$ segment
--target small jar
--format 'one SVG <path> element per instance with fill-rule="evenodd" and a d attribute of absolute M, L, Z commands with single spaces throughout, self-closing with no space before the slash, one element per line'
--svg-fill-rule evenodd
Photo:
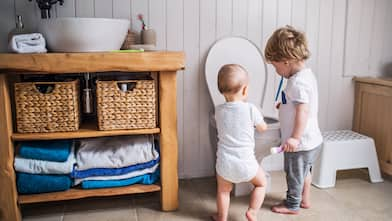
<path fill-rule="evenodd" d="M 144 29 L 144 31 L 143 29 L 141 33 L 142 43 L 145 44 L 149 44 L 156 45 L 156 33 L 154 29 Z"/>

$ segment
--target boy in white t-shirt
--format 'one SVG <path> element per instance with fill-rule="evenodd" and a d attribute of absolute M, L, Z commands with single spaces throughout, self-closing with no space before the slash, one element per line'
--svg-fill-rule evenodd
<path fill-rule="evenodd" d="M 290 26 L 286 26 L 275 31 L 266 44 L 265 53 L 266 60 L 274 66 L 278 74 L 288 80 L 285 88 L 282 92 L 282 102 L 278 105 L 282 139 L 282 145 L 284 152 L 284 165 L 288 189 L 286 199 L 283 203 L 272 207 L 273 212 L 288 214 L 298 214 L 299 208 L 310 208 L 310 195 L 311 175 L 310 171 L 313 163 L 319 154 L 322 141 L 322 137 L 318 123 L 318 94 L 317 81 L 312 71 L 305 66 L 305 61 L 309 56 L 306 37 L 303 33 L 296 30 Z"/>
<path fill-rule="evenodd" d="M 263 202 L 265 194 L 266 182 L 265 174 L 256 159 L 254 153 L 255 143 L 254 134 L 255 128 L 260 132 L 265 131 L 267 127 L 262 115 L 253 104 L 246 102 L 248 91 L 248 75 L 245 69 L 239 65 L 233 64 L 223 65 L 218 74 L 218 87 L 220 92 L 224 95 L 226 102 L 216 107 L 215 117 L 216 121 L 218 135 L 217 158 L 216 162 L 217 182 L 217 215 L 212 217 L 214 220 L 223 221 L 227 220 L 230 201 L 230 194 L 233 183 L 250 182 L 256 187 L 252 191 L 248 209 L 245 215 L 249 221 L 257 220 L 257 213 Z"/>

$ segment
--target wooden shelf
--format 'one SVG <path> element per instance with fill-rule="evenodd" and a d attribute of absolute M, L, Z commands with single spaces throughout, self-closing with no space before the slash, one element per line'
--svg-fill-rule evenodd
<path fill-rule="evenodd" d="M 84 138 L 99 137 L 112 136 L 125 135 L 129 135 L 152 134 L 156 134 L 160 133 L 160 128 L 144 129 L 122 130 L 99 131 L 95 123 L 89 123 L 85 123 L 81 125 L 79 131 L 69 132 L 62 132 L 40 133 L 13 133 L 11 137 L 14 141 L 38 140 L 44 140 L 67 139 Z"/>
<path fill-rule="evenodd" d="M 72 189 L 65 191 L 59 192 L 45 193 L 26 195 L 18 195 L 18 202 L 21 204 L 36 203 L 43 202 L 56 201 L 78 199 L 92 197 L 111 196 L 132 194 L 139 193 L 151 192 L 160 191 L 161 187 L 155 184 L 151 185 L 134 184 L 129 186 L 123 187 L 112 188 L 94 189 Z"/>
<path fill-rule="evenodd" d="M 56 53 L 34 54 L 0 54 L 0 168 L 0 209 L 1 219 L 18 221 L 22 220 L 21 212 L 17 202 L 22 204 L 75 199 L 90 197 L 110 196 L 159 191 L 161 195 L 161 210 L 166 211 L 173 211 L 178 209 L 178 147 L 177 124 L 177 97 L 176 92 L 177 82 L 176 72 L 185 68 L 185 56 L 183 52 L 172 52 L 165 51 L 161 52 L 125 53 Z M 130 74 L 127 72 L 156 72 L 159 92 L 158 103 L 159 128 L 136 130 L 126 130 L 98 131 L 95 124 L 83 124 L 77 132 L 43 133 L 22 134 L 13 132 L 14 125 L 12 109 L 13 94 L 10 83 L 17 79 L 12 75 L 27 74 L 51 74 L 84 73 L 87 72 L 112 72 L 112 74 Z M 15 174 L 13 169 L 15 144 L 13 141 L 34 140 L 68 139 L 125 135 L 148 134 L 160 134 L 160 165 L 161 181 L 159 185 L 137 185 L 126 187 L 88 190 L 74 189 L 62 192 L 27 195 L 18 195 Z"/>
<path fill-rule="evenodd" d="M 111 52 L 93 53 L 38 53 L 26 54 L 4 53 L 0 53 L 0 71 L 13 73 L 18 72 L 24 74 L 29 74 L 29 72 L 39 72 L 42 74 L 55 74 L 74 73 L 95 72 L 118 71 L 130 72 L 173 71 L 181 70 L 185 68 L 185 56 L 183 52 L 159 51 L 155 52 L 129 53 L 115 53 Z"/>

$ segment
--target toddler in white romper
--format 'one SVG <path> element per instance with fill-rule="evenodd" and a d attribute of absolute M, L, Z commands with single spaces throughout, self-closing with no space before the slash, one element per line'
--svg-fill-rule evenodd
<path fill-rule="evenodd" d="M 254 134 L 256 128 L 259 132 L 263 132 L 267 127 L 262 115 L 254 105 L 246 102 L 248 91 L 248 75 L 245 69 L 239 65 L 231 64 L 222 66 L 218 74 L 218 88 L 225 98 L 226 102 L 216 107 L 215 117 L 218 135 L 218 141 L 216 167 L 217 177 L 217 215 L 212 216 L 213 220 L 223 221 L 227 220 L 231 192 L 233 183 L 250 182 L 255 186 L 250 197 L 249 207 L 245 214 L 246 218 L 250 221 L 256 220 L 256 216 L 263 202 L 265 194 L 266 180 L 264 172 L 257 161 L 254 152 L 255 145 Z"/>
<path fill-rule="evenodd" d="M 227 102 L 218 106 L 216 109 L 215 117 L 218 131 L 218 142 L 216 166 L 216 173 L 231 183 L 249 182 L 255 176 L 259 168 L 259 164 L 256 159 L 254 153 L 255 143 L 254 136 L 255 126 L 259 124 L 265 124 L 261 114 L 254 105 L 243 101 L 235 101 L 231 102 Z"/>

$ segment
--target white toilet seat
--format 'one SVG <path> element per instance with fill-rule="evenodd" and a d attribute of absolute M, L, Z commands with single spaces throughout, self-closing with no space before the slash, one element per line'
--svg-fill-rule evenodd
<path fill-rule="evenodd" d="M 249 86 L 248 101 L 262 108 L 266 89 L 267 77 L 267 68 L 262 54 L 256 46 L 255 44 L 244 38 L 240 37 L 227 37 L 217 41 L 210 49 L 205 64 L 205 74 L 208 87 L 214 106 L 224 103 L 224 98 L 218 90 L 217 83 L 217 77 L 219 69 L 226 64 L 238 64 L 244 67 L 248 72 L 250 80 Z"/>

